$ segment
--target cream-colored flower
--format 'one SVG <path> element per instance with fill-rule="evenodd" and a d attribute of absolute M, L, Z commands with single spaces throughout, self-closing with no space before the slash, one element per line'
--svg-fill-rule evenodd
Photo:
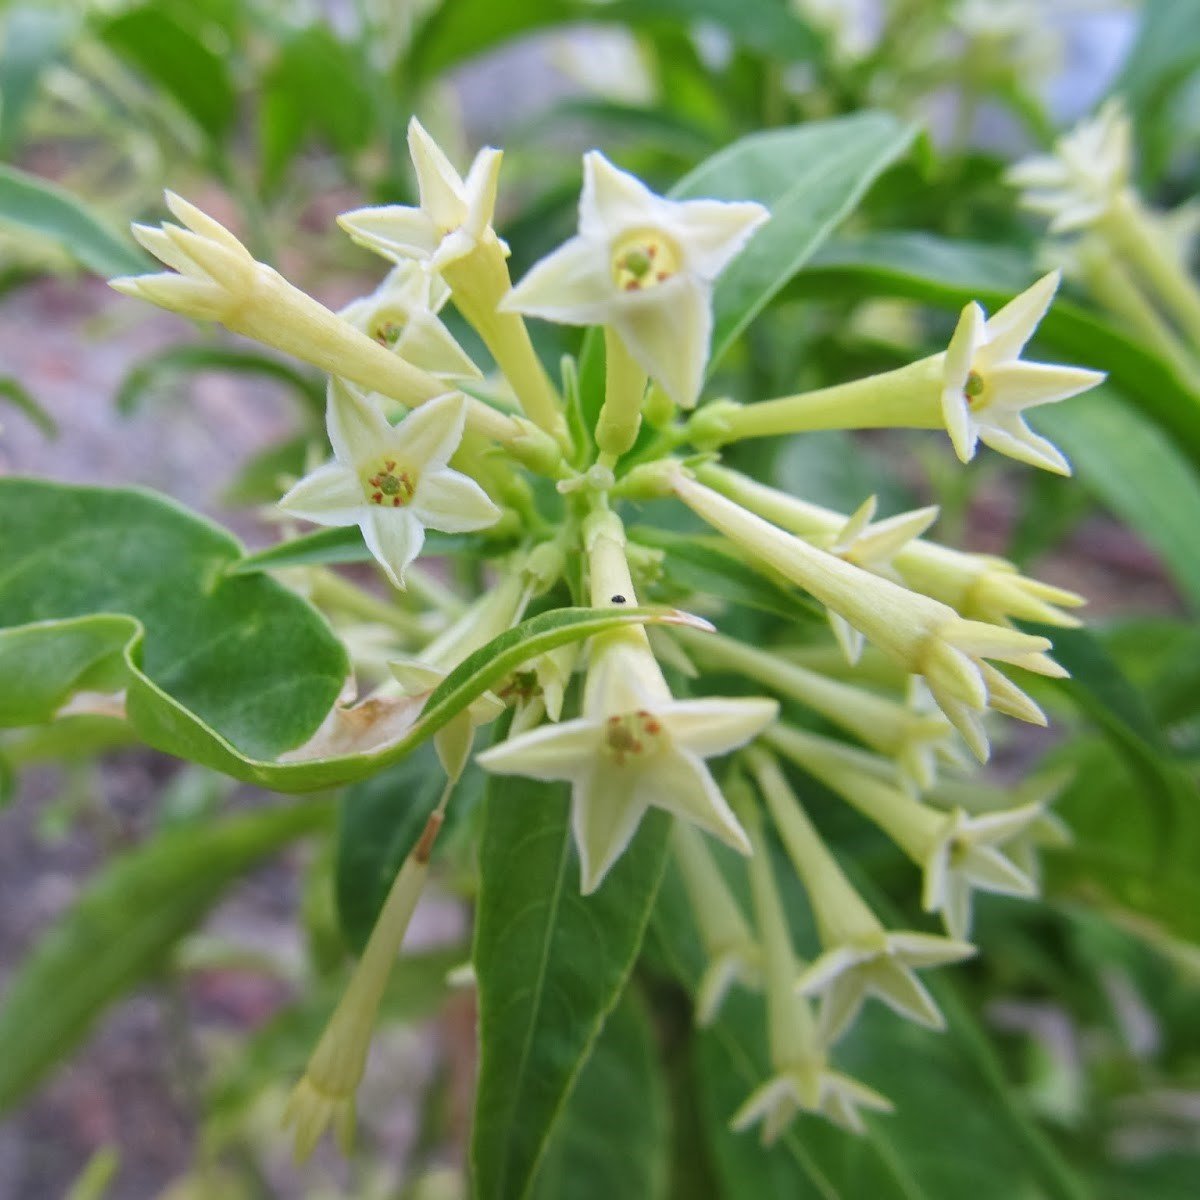
<path fill-rule="evenodd" d="M 420 552 L 426 527 L 453 533 L 473 531 L 492 525 L 501 513 L 474 480 L 446 466 L 461 440 L 466 416 L 466 398 L 451 394 L 412 411 L 394 428 L 355 388 L 334 378 L 330 384 L 326 423 L 335 459 L 299 481 L 279 502 L 288 513 L 319 524 L 339 526 L 359 525 L 369 550 L 397 587 L 404 587 L 404 570 Z"/>
<path fill-rule="evenodd" d="M 747 753 L 751 768 L 788 853 L 809 894 L 823 953 L 800 973 L 795 986 L 800 995 L 821 996 L 820 1035 L 829 1045 L 851 1025 L 868 996 L 875 996 L 901 1016 L 935 1030 L 946 1024 L 931 996 L 915 974 L 916 969 L 958 962 L 974 954 L 974 948 L 967 943 L 913 931 L 890 932 L 882 925 L 838 866 L 772 757 L 756 747 Z"/>
<path fill-rule="evenodd" d="M 533 267 L 503 302 L 504 308 L 566 324 L 609 326 L 614 330 L 637 363 L 681 406 L 691 409 L 699 394 L 708 357 L 712 321 L 711 300 L 714 281 L 769 215 L 764 207 L 754 202 L 674 201 L 655 195 L 633 176 L 617 168 L 595 150 L 585 156 L 578 234 Z"/>
<path fill-rule="evenodd" d="M 472 252 L 482 241 L 496 238 L 492 228 L 502 151 L 487 147 L 478 152 L 464 180 L 414 116 L 408 127 L 408 143 L 418 182 L 420 207 L 394 205 L 364 208 L 345 213 L 337 220 L 354 241 L 396 262 L 411 259 L 425 260 L 437 271 Z"/>
<path fill-rule="evenodd" d="M 648 808 L 656 806 L 694 824 L 745 854 L 750 850 L 744 834 L 702 759 L 728 753 L 761 732 L 778 713 L 775 701 L 749 698 L 676 700 L 656 689 L 648 691 L 630 670 L 630 658 L 637 649 L 618 644 L 605 650 L 590 667 L 582 717 L 529 731 L 489 749 L 477 758 L 481 766 L 495 773 L 572 783 L 572 828 L 581 863 L 581 887 L 584 894 L 594 891 L 628 844 Z"/>
<path fill-rule="evenodd" d="M 339 313 L 342 318 L 413 365 L 441 379 L 457 381 L 482 378 L 481 373 L 437 315 L 449 297 L 449 290 L 439 277 L 424 270 L 419 264 L 409 261 L 397 265 L 374 292 L 351 303 Z"/>
<path fill-rule="evenodd" d="M 1048 274 L 988 319 L 977 302 L 965 306 L 943 360 L 942 416 L 958 457 L 965 462 L 973 458 L 979 440 L 1010 457 L 1061 474 L 1070 474 L 1070 466 L 1059 450 L 1028 427 L 1021 413 L 1027 408 L 1060 401 L 1097 386 L 1105 376 L 1101 373 L 1079 368 L 1022 361 L 1020 355 L 1051 303 L 1061 277 L 1058 271 Z"/>
<path fill-rule="evenodd" d="M 164 273 L 113 279 L 109 284 L 116 290 L 197 319 L 218 321 L 229 329 L 411 406 L 446 394 L 446 384 L 389 351 L 284 279 L 276 270 L 256 260 L 228 229 L 180 197 L 167 191 L 166 204 L 185 228 L 166 222 L 159 228 L 135 224 L 132 231 L 139 242 L 172 271 Z M 492 423 L 500 433 L 507 432 L 506 420 L 498 414 Z"/>
<path fill-rule="evenodd" d="M 1108 100 L 1095 116 L 1082 122 L 1056 142 L 1053 154 L 1035 156 L 1018 163 L 1007 171 L 1006 180 L 1022 190 L 1021 202 L 1024 207 L 1052 218 L 1049 228 L 1054 233 L 1065 233 L 1091 225 L 1109 213 L 1128 185 L 1132 168 L 1132 132 L 1129 118 L 1119 99 Z"/>
<path fill-rule="evenodd" d="M 1036 802 L 1003 812 L 972 816 L 959 808 L 945 813 L 921 803 L 872 772 L 861 768 L 836 742 L 795 729 L 775 727 L 766 736 L 771 746 L 803 767 L 884 830 L 897 845 L 923 872 L 922 904 L 925 911 L 940 913 L 950 937 L 964 942 L 970 930 L 972 893 L 975 889 L 1028 898 L 1036 893 L 1035 884 L 999 848 L 1016 838 L 1042 815 L 1043 806 Z"/>

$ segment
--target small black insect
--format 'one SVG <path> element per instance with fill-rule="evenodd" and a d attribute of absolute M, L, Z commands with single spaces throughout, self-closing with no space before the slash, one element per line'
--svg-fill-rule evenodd
<path fill-rule="evenodd" d="M 622 595 L 618 594 L 611 597 L 611 602 L 615 604 L 622 604 L 626 603 L 626 598 Z"/>

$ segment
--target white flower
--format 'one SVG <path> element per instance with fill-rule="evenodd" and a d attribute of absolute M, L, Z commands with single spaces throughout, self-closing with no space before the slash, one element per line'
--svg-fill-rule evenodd
<path fill-rule="evenodd" d="M 892 1103 L 875 1090 L 828 1066 L 822 1059 L 812 1059 L 776 1074 L 755 1090 L 733 1116 L 730 1127 L 741 1132 L 760 1120 L 763 1124 L 762 1142 L 766 1145 L 773 1143 L 799 1112 L 822 1115 L 839 1127 L 857 1134 L 865 1134 L 865 1125 L 858 1110 L 862 1108 L 883 1112 L 892 1111 Z"/>
<path fill-rule="evenodd" d="M 594 891 L 628 844 L 648 807 L 658 807 L 693 823 L 745 854 L 750 850 L 746 837 L 702 759 L 727 753 L 761 732 L 778 713 L 775 701 L 754 698 L 678 700 L 642 689 L 620 645 L 604 651 L 601 662 L 591 665 L 583 716 L 522 734 L 484 752 L 477 760 L 485 769 L 496 773 L 572 783 L 572 829 L 581 860 L 581 887 L 584 894 Z"/>
<path fill-rule="evenodd" d="M 396 262 L 406 259 L 426 260 L 435 271 L 466 256 L 486 239 L 495 238 L 492 226 L 502 152 L 491 147 L 479 150 L 464 180 L 414 116 L 408 127 L 408 144 L 417 176 L 420 199 L 420 207 L 393 205 L 360 209 L 339 216 L 339 223 L 354 241 Z"/>
<path fill-rule="evenodd" d="M 1050 442 L 1034 433 L 1026 424 L 1021 412 L 1030 407 L 1060 401 L 1090 389 L 1102 381 L 1105 375 L 1086 369 L 1021 361 L 1019 356 L 1048 308 L 1061 278 L 1056 270 L 1041 279 L 987 320 L 977 301 L 965 306 L 945 355 L 941 402 L 942 416 L 958 457 L 965 462 L 973 457 L 979 440 L 1010 457 L 1061 474 L 1071 474 L 1067 460 Z"/>
<path fill-rule="evenodd" d="M 674 201 L 655 195 L 633 176 L 615 167 L 596 150 L 584 157 L 584 185 L 579 203 L 579 233 L 535 266 L 504 300 L 502 307 L 565 324 L 611 326 L 636 361 L 680 405 L 691 409 L 699 395 L 708 356 L 712 321 L 711 302 L 713 282 L 770 214 L 764 207 L 754 202 Z"/>
<path fill-rule="evenodd" d="M 453 534 L 486 528 L 497 520 L 500 512 L 474 480 L 446 466 L 461 440 L 466 414 L 466 398 L 456 394 L 433 400 L 412 411 L 395 428 L 352 387 L 334 378 L 329 389 L 327 428 L 336 459 L 300 480 L 279 502 L 291 514 L 320 524 L 338 526 L 360 525 L 365 544 L 396 586 L 403 587 L 404 568 L 420 553 L 426 527 Z"/>
<path fill-rule="evenodd" d="M 1051 216 L 1050 231 L 1055 234 L 1073 231 L 1093 224 L 1109 213 L 1128 185 L 1132 163 L 1132 138 L 1130 122 L 1119 100 L 1113 99 L 1105 104 L 1094 117 L 1081 123 L 1072 131 L 1058 140 L 1052 155 L 1038 155 L 1018 163 L 1007 172 L 1006 181 L 1022 189 L 1021 204 L 1030 210 Z"/>
<path fill-rule="evenodd" d="M 437 315 L 449 297 L 449 290 L 439 277 L 424 271 L 418 263 L 406 262 L 394 267 L 376 291 L 349 304 L 338 315 L 413 365 L 441 379 L 456 381 L 482 378 L 480 370 L 463 350 Z"/>
<path fill-rule="evenodd" d="M 902 582 L 892 565 L 892 559 L 903 547 L 926 531 L 938 517 L 938 506 L 931 506 L 892 516 L 876 522 L 877 497 L 871 494 L 826 542 L 813 541 L 845 561 L 897 583 Z M 833 610 L 826 610 L 829 624 L 848 661 L 852 664 L 859 662 L 865 642 L 865 635 Z"/>

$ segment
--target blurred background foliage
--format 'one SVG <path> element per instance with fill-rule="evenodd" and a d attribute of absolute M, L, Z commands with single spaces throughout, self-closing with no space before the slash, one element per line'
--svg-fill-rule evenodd
<path fill-rule="evenodd" d="M 968 0 L 329 0 L 106 0 L 94 3 L 8 3 L 0 13 L 0 323 L 50 278 L 124 273 L 146 265 L 124 228 L 157 212 L 163 185 L 214 206 L 264 259 L 331 302 L 351 296 L 377 267 L 336 232 L 332 216 L 359 203 L 411 201 L 405 125 L 415 111 L 459 161 L 484 140 L 506 148 L 499 228 L 512 247 L 514 278 L 573 229 L 581 149 L 596 144 L 660 190 L 745 134 L 876 108 L 921 124 L 920 134 L 726 356 L 717 385 L 742 398 L 779 394 L 888 368 L 939 348 L 967 299 L 995 308 L 1045 267 L 1043 226 L 1020 213 L 1002 171 L 1109 95 L 1122 96 L 1135 123 L 1138 188 L 1171 216 L 1182 256 L 1190 255 L 1200 177 L 1200 1 L 1150 0 L 1144 5 Z M 943 506 L 937 536 L 997 552 L 1095 600 L 1088 633 L 1054 635 L 1075 683 L 1037 691 L 1054 718 L 1051 734 L 1002 745 L 994 782 L 1001 789 L 1031 764 L 1064 787 L 1057 808 L 1074 840 L 1045 854 L 1045 903 L 991 902 L 979 914 L 980 957 L 933 987 L 952 1027 L 942 1039 L 869 1013 L 847 1051 L 900 1104 L 861 1141 L 805 1120 L 769 1155 L 725 1130 L 725 1116 L 757 1079 L 761 1017 L 736 1005 L 712 1032 L 691 1034 L 683 991 L 699 967 L 670 877 L 638 972 L 582 1074 L 542 1170 L 537 1196 L 758 1197 L 776 1196 L 1192 1198 L 1200 1185 L 1200 626 L 1200 389 L 1196 374 L 1149 348 L 1123 315 L 1069 283 L 1039 336 L 1047 352 L 1109 372 L 1106 388 L 1045 411 L 1041 426 L 1073 459 L 1070 483 L 985 457 L 965 470 L 925 436 L 824 434 L 740 452 L 777 483 L 849 512 L 874 490 L 888 512 L 930 495 Z M 0 745 L 0 805 L 14 801 L 24 776 L 58 765 L 36 815 L 38 842 L 52 845 L 82 828 L 114 851 L 23 962 L 2 965 L 0 1108 L 59 1165 L 0 1177 L 0 1197 L 39 1200 L 76 1174 L 72 1196 L 445 1196 L 462 1195 L 463 1080 L 471 1075 L 470 999 L 446 994 L 446 970 L 467 958 L 461 926 L 397 971 L 387 1016 L 401 1032 L 441 1007 L 434 1065 L 399 1055 L 417 1096 L 401 1135 L 364 1102 L 365 1147 L 354 1164 L 288 1171 L 269 1114 L 301 1064 L 416 828 L 397 828 L 385 797 L 429 779 L 421 756 L 343 798 L 266 810 L 202 767 L 150 769 L 132 848 L 111 833 L 99 763 L 129 738 L 116 722 L 81 717 L 5 736 Z M 180 1050 L 166 1066 L 195 1135 L 156 1173 L 128 1168 L 144 1149 L 102 1136 L 59 1143 L 20 1107 L 114 1001 L 147 988 L 174 1021 L 195 983 L 217 971 L 275 981 L 269 1017 Z M 208 329 L 140 355 L 112 396 L 78 397 L 121 418 L 213 371 L 263 380 L 295 401 L 288 435 L 239 462 L 222 504 L 268 505 L 323 441 L 320 379 Z M 282 886 L 295 897 L 306 944 L 294 957 L 205 930 L 204 917 L 256 863 L 300 840 Z M 849 819 L 837 849 L 883 912 L 910 891 L 900 858 Z M 5 425 L 29 423 L 49 439 L 74 416 L 39 404 L 38 379 L 17 377 L 0 362 Z M 752 633 L 771 600 L 734 594 L 728 621 Z M 679 544 L 667 579 L 681 586 L 711 567 Z M 579 348 L 570 330 L 539 328 L 547 363 Z M 449 839 L 469 880 L 467 835 Z"/>

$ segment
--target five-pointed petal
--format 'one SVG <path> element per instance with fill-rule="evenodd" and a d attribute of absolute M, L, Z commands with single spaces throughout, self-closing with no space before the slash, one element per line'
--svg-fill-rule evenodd
<path fill-rule="evenodd" d="M 802 972 L 795 987 L 804 996 L 824 996 L 820 1012 L 820 1030 L 823 1041 L 829 1045 L 850 1026 L 868 996 L 875 996 L 900 1015 L 932 1029 L 943 1029 L 946 1023 L 931 996 L 915 974 L 915 969 L 960 961 L 975 953 L 973 945 L 919 932 L 885 932 L 882 928 L 828 949 Z"/>
<path fill-rule="evenodd" d="M 739 747 L 766 727 L 777 714 L 777 704 L 772 700 L 746 698 L 675 701 L 653 697 L 632 711 L 613 712 L 602 705 L 579 718 L 539 728 L 495 746 L 479 756 L 479 764 L 492 772 L 572 783 L 572 829 L 581 860 L 582 892 L 593 892 L 628 844 L 648 807 L 659 807 L 697 825 L 743 853 L 750 852 L 746 836 L 702 760 Z"/>
<path fill-rule="evenodd" d="M 607 325 L 616 331 L 639 364 L 678 404 L 691 409 L 698 397 L 708 356 L 712 322 L 711 301 L 713 282 L 769 214 L 764 207 L 754 202 L 674 201 L 655 195 L 633 176 L 616 168 L 595 150 L 585 156 L 578 234 L 535 266 L 502 302 L 505 308 L 566 324 Z"/>
<path fill-rule="evenodd" d="M 891 1111 L 893 1104 L 878 1092 L 842 1073 L 829 1069 L 822 1059 L 815 1059 L 778 1073 L 756 1089 L 732 1117 L 731 1128 L 741 1131 L 760 1121 L 763 1125 L 762 1141 L 766 1145 L 773 1143 L 801 1111 L 822 1115 L 839 1127 L 858 1134 L 866 1132 L 859 1108 L 885 1112 Z"/>
<path fill-rule="evenodd" d="M 426 261 L 436 271 L 470 253 L 491 231 L 502 152 L 492 148 L 480 149 L 464 180 L 415 117 L 408 128 L 408 145 L 417 176 L 420 198 L 420 207 L 393 205 L 360 209 L 342 215 L 337 220 L 354 241 L 396 262 L 414 258 Z"/>
<path fill-rule="evenodd" d="M 1070 474 L 1070 465 L 1058 449 L 1028 427 L 1022 415 L 1024 409 L 1067 399 L 1101 383 L 1104 374 L 1080 368 L 1021 361 L 1020 354 L 1049 307 L 1061 277 L 1056 270 L 1041 279 L 987 320 L 976 301 L 965 306 L 945 355 L 941 403 L 942 416 L 958 457 L 965 462 L 973 457 L 979 440 L 1012 458 L 1061 474 Z"/>
<path fill-rule="evenodd" d="M 455 393 L 429 402 L 414 410 L 395 428 L 355 388 L 335 378 L 330 383 L 326 423 L 335 459 L 299 481 L 279 503 L 290 514 L 321 524 L 338 526 L 359 525 L 368 548 L 397 587 L 403 587 L 404 568 L 420 553 L 426 528 L 453 533 L 479 530 L 495 522 L 500 512 L 474 480 L 446 466 L 461 440 L 466 412 L 465 398 Z"/>

